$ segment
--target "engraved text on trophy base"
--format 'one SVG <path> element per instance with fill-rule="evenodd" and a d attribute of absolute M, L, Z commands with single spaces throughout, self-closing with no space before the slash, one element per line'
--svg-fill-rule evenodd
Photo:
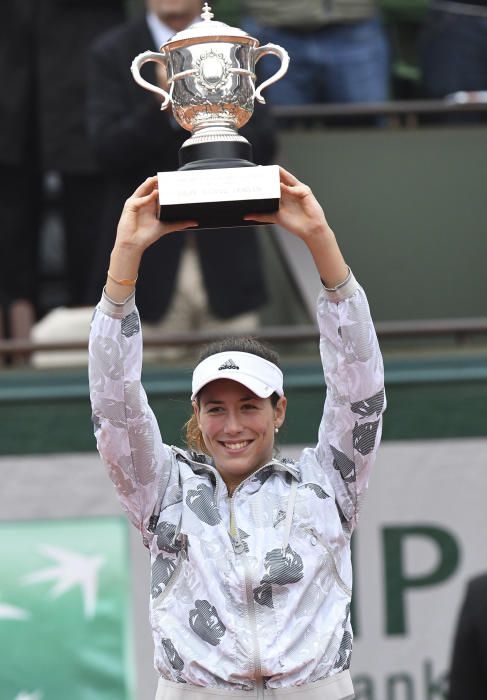
<path fill-rule="evenodd" d="M 279 170 L 278 166 L 257 166 L 252 168 L 238 168 L 207 170 L 199 170 L 174 173 L 168 172 L 158 172 L 159 197 L 161 206 L 177 204 L 211 202 L 225 202 L 239 200 L 280 199 L 280 189 Z"/>

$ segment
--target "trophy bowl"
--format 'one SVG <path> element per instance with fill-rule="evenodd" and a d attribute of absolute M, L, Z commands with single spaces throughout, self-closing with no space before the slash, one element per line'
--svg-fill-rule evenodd
<path fill-rule="evenodd" d="M 252 153 L 250 143 L 237 132 L 252 117 L 255 101 L 266 103 L 261 91 L 279 79 L 287 72 L 290 57 L 283 48 L 273 44 L 259 46 L 259 41 L 241 30 L 213 20 L 211 9 L 206 2 L 200 20 L 178 34 L 160 48 L 160 52 L 146 51 L 135 58 L 131 68 L 134 79 L 138 84 L 163 98 L 161 109 L 166 109 L 171 103 L 174 117 L 183 128 L 191 132 L 192 136 L 182 146 L 180 152 L 181 169 L 222 167 L 221 160 L 227 160 L 227 167 L 251 165 Z M 158 62 L 163 65 L 167 72 L 169 92 L 145 80 L 140 73 L 141 66 L 150 61 Z M 256 89 L 256 64 L 265 54 L 273 54 L 281 58 L 281 65 L 275 74 Z"/>

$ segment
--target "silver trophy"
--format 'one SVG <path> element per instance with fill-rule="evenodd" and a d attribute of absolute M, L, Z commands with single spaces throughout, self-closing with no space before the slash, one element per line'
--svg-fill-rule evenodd
<path fill-rule="evenodd" d="M 213 20 L 211 9 L 206 2 L 200 20 L 174 36 L 156 52 L 147 51 L 135 57 L 131 68 L 133 77 L 138 84 L 162 98 L 161 110 L 165 110 L 171 103 L 174 117 L 181 126 L 191 132 L 191 137 L 185 141 L 179 152 L 180 167 L 177 173 L 158 173 L 161 211 L 160 220 L 197 219 L 201 228 L 246 225 L 242 216 L 252 212 L 269 212 L 278 210 L 280 194 L 278 166 L 253 166 L 251 144 L 237 132 L 252 116 L 255 101 L 266 103 L 261 91 L 285 75 L 289 64 L 289 56 L 283 48 L 273 44 L 259 46 L 259 41 L 241 30 Z M 281 59 L 281 66 L 274 75 L 256 89 L 256 63 L 266 54 L 274 54 Z M 167 74 L 168 91 L 145 80 L 140 73 L 142 66 L 151 61 L 162 64 Z"/>

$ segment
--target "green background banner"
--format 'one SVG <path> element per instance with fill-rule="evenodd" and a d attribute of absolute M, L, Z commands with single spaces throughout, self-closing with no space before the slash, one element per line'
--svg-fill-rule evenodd
<path fill-rule="evenodd" d="M 0 551 L 2 566 L 0 581 L 0 697 L 4 700 L 129 700 L 133 697 L 132 659 L 128 570 L 128 547 L 127 524 L 121 516 L 104 518 L 0 523 Z"/>

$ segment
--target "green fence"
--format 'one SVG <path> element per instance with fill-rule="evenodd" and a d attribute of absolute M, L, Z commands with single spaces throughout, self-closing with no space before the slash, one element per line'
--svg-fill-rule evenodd
<path fill-rule="evenodd" d="M 388 408 L 384 423 L 384 439 L 407 439 L 482 436 L 487 434 L 485 407 L 487 403 L 487 354 L 477 354 L 458 357 L 433 356 L 426 359 L 400 359 L 386 361 L 386 381 Z M 91 425 L 86 371 L 52 372 L 15 372 L 4 374 L 0 395 L 0 423 L 2 427 L 0 454 L 52 453 L 89 451 L 95 448 Z M 315 441 L 324 397 L 322 371 L 317 361 L 285 365 L 286 388 L 289 404 L 286 426 L 280 433 L 281 442 L 299 444 Z M 181 440 L 181 427 L 189 416 L 190 370 L 160 369 L 153 367 L 145 372 L 144 382 L 166 442 L 179 444 Z"/>

